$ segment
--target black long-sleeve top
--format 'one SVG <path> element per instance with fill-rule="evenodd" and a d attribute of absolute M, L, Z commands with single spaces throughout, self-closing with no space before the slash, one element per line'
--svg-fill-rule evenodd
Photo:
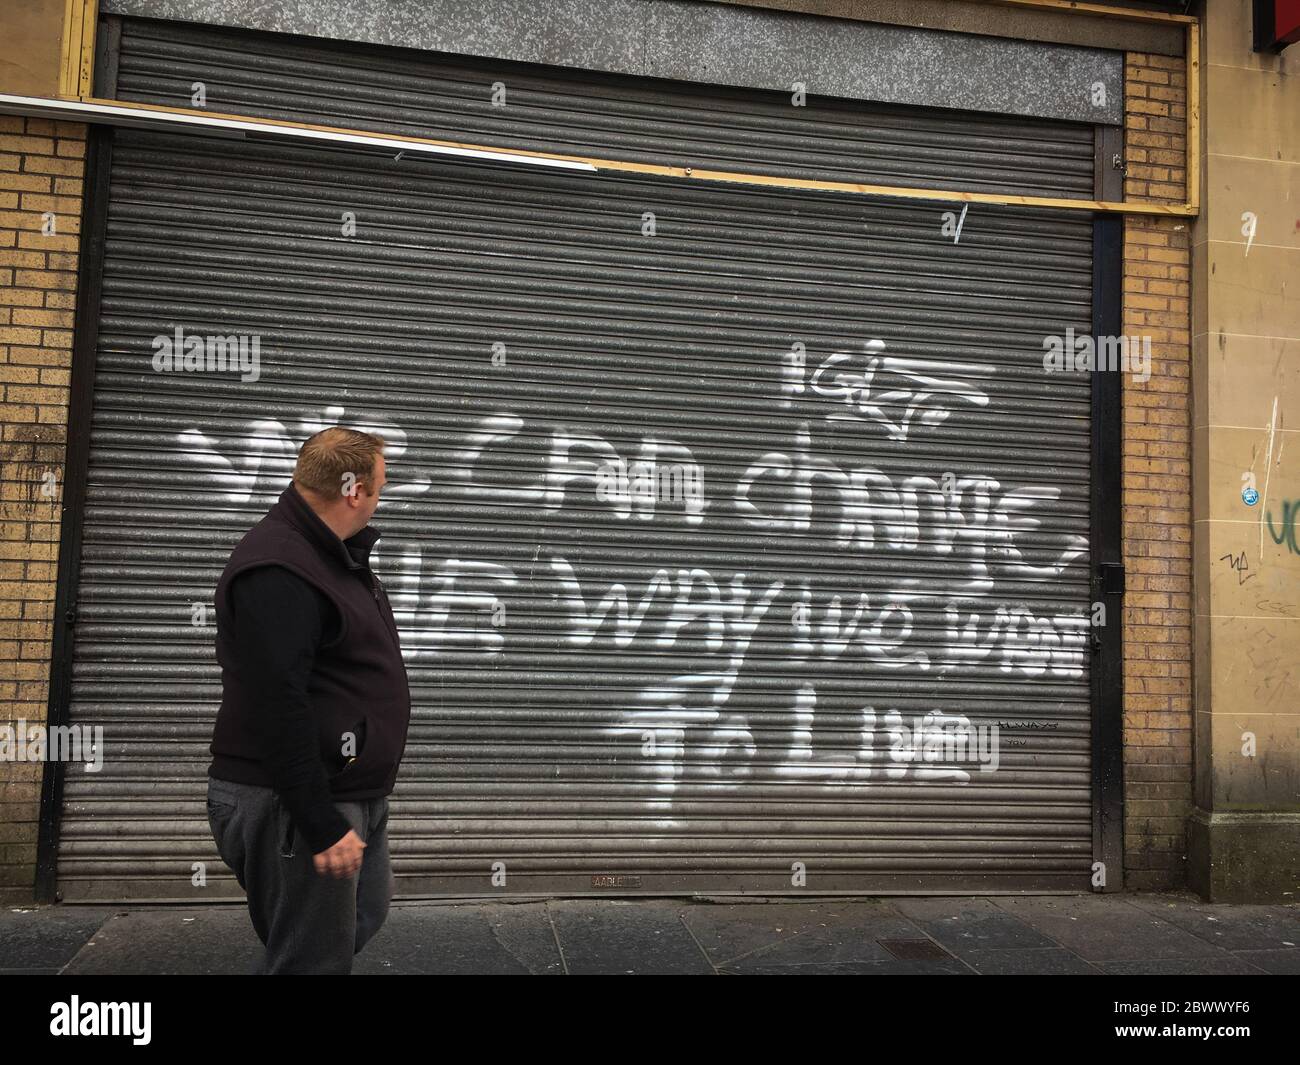
<path fill-rule="evenodd" d="M 241 670 L 259 705 L 257 715 L 266 750 L 264 763 L 272 778 L 273 787 L 314 854 L 326 850 L 344 836 L 352 827 L 331 800 L 327 769 L 321 757 L 317 724 L 310 703 L 307 685 L 319 646 L 340 624 L 336 608 L 326 595 L 286 568 L 272 565 L 254 568 L 233 579 L 230 592 L 235 614 L 235 637 Z"/>

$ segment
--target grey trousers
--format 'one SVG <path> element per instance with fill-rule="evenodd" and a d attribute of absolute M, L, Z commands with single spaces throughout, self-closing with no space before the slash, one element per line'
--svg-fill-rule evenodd
<path fill-rule="evenodd" d="M 253 927 L 266 948 L 254 972 L 266 974 L 350 974 L 353 958 L 386 920 L 394 888 L 387 842 L 388 799 L 334 802 L 366 846 L 358 875 L 337 879 L 316 873 L 311 851 L 272 788 L 209 778 L 207 805 L 209 822 L 219 854 L 245 891 Z"/>

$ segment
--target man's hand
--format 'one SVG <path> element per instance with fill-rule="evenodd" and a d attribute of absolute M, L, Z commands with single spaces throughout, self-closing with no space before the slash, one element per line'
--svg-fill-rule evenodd
<path fill-rule="evenodd" d="M 313 861 L 317 874 L 338 878 L 345 878 L 354 875 L 360 870 L 364 850 L 367 844 L 361 840 L 354 830 L 349 830 L 347 834 L 326 850 L 313 855 Z"/>

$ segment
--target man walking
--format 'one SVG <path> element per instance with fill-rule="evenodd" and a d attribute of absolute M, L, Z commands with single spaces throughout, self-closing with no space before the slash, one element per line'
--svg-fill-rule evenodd
<path fill-rule="evenodd" d="M 216 587 L 217 653 L 224 689 L 211 747 L 207 809 L 218 851 L 245 891 L 252 922 L 266 949 L 259 973 L 350 973 L 353 957 L 385 921 L 394 886 L 387 846 L 388 800 L 406 744 L 411 699 L 397 629 L 385 591 L 369 566 L 369 554 L 380 533 L 368 524 L 386 480 L 382 437 L 336 426 L 312 435 L 299 452 L 292 481 L 266 515 L 236 546 Z"/>

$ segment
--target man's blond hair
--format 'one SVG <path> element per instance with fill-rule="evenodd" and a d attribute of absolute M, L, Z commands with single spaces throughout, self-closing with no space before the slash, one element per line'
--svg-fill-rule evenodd
<path fill-rule="evenodd" d="M 308 489 L 326 498 L 349 494 L 350 487 L 364 488 L 365 495 L 373 494 L 376 459 L 382 452 L 386 442 L 381 436 L 339 426 L 333 426 L 317 432 L 304 443 L 299 453 L 292 479 L 299 489 Z"/>

